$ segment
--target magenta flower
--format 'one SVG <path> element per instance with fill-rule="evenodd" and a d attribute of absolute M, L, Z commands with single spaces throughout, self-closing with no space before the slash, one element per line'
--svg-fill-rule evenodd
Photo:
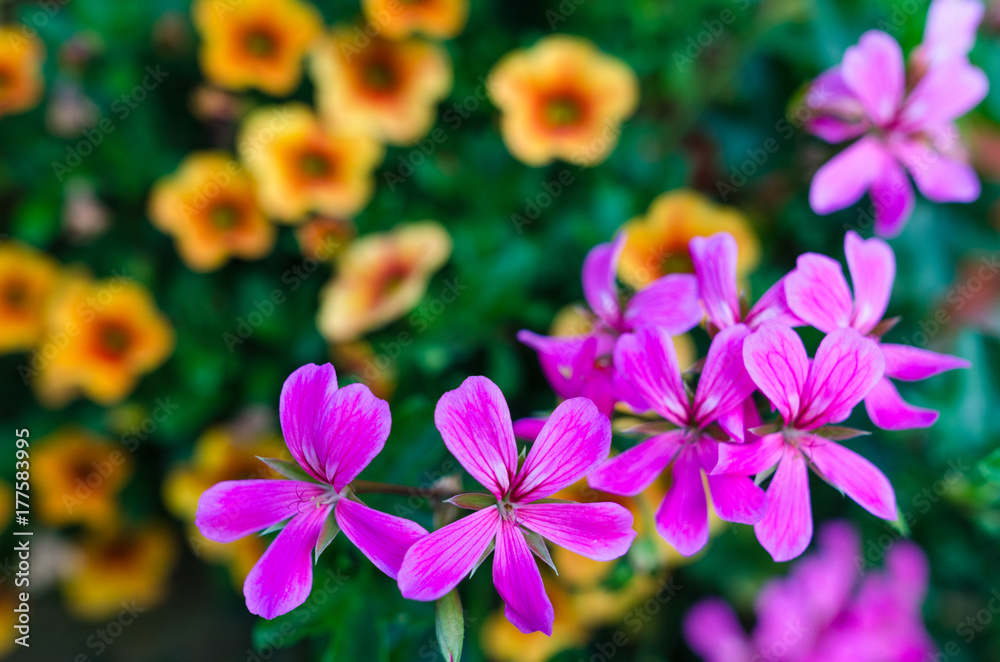
<path fill-rule="evenodd" d="M 800 555 L 808 545 L 813 532 L 807 466 L 874 515 L 892 521 L 897 513 L 893 488 L 886 477 L 868 460 L 819 434 L 823 426 L 844 421 L 855 407 L 881 378 L 884 370 L 884 359 L 876 343 L 850 328 L 835 330 L 824 338 L 811 363 L 799 335 L 787 327 L 770 324 L 763 326 L 746 339 L 743 348 L 744 362 L 751 379 L 782 417 L 785 428 L 745 444 L 722 444 L 719 449 L 719 461 L 712 474 L 759 475 L 778 465 L 767 489 L 768 507 L 766 516 L 754 526 L 758 539 L 776 561 L 787 561 Z"/>
<path fill-rule="evenodd" d="M 917 546 L 905 541 L 898 542 L 886 554 L 885 569 L 860 574 L 856 562 L 863 557 L 857 532 L 843 521 L 825 524 L 819 535 L 819 549 L 796 564 L 787 577 L 772 580 L 761 589 L 754 604 L 757 621 L 753 631 L 748 637 L 730 606 L 722 600 L 708 599 L 696 604 L 684 618 L 684 635 L 690 647 L 708 662 L 919 662 L 932 659 L 935 647 L 923 624 L 921 609 L 928 583 L 927 560 Z"/>
<path fill-rule="evenodd" d="M 812 180 L 809 201 L 814 212 L 824 215 L 853 205 L 868 190 L 875 205 L 875 231 L 882 236 L 895 236 L 901 231 L 913 210 L 914 194 L 906 174 L 908 170 L 924 197 L 936 202 L 971 202 L 980 196 L 980 182 L 969 165 L 953 121 L 973 109 L 986 95 L 989 82 L 981 70 L 971 65 L 966 58 L 980 14 L 960 0 L 937 1 L 932 7 L 924 46 L 917 51 L 911 67 L 912 87 L 907 88 L 907 73 L 901 48 L 891 36 L 876 29 L 863 34 L 858 44 L 847 49 L 841 64 L 826 71 L 813 82 L 806 103 L 817 113 L 807 124 L 808 130 L 832 144 L 865 135 L 819 169 Z"/>
<path fill-rule="evenodd" d="M 702 472 L 710 473 L 717 463 L 719 442 L 705 430 L 716 421 L 725 429 L 727 417 L 738 425 L 741 439 L 743 418 L 741 413 L 733 419 L 733 413 L 742 411 L 743 402 L 753 393 L 755 387 L 743 365 L 743 344 L 750 330 L 742 324 L 728 327 L 716 335 L 709 350 L 693 400 L 688 396 L 677 361 L 671 337 L 661 329 L 647 328 L 622 336 L 615 350 L 615 362 L 657 413 L 678 428 L 659 434 L 608 460 L 587 477 L 592 488 L 616 494 L 634 496 L 642 492 L 673 462 L 672 483 L 657 511 L 655 519 L 658 533 L 683 555 L 690 556 L 704 547 L 709 537 L 709 517 Z M 765 494 L 749 477 L 737 475 L 708 475 L 708 488 L 716 513 L 725 521 L 755 524 L 763 517 L 767 507 Z"/>
<path fill-rule="evenodd" d="M 788 305 L 803 321 L 826 333 L 842 328 L 853 328 L 879 342 L 885 361 L 885 375 L 864 398 L 866 409 L 874 424 L 883 429 L 895 430 L 930 427 L 937 419 L 939 412 L 911 405 L 904 401 L 889 378 L 910 381 L 923 380 L 946 371 L 971 366 L 967 360 L 910 346 L 880 342 L 881 336 L 895 320 L 882 320 L 888 305 L 895 277 L 895 259 L 891 248 L 881 239 L 864 240 L 851 230 L 845 237 L 845 252 L 852 282 L 855 289 L 853 299 L 839 263 L 823 255 L 807 253 L 798 258 L 797 267 L 784 279 Z"/>
<path fill-rule="evenodd" d="M 582 273 L 584 295 L 591 310 L 592 330 L 587 333 L 565 337 L 546 337 L 524 329 L 518 333 L 518 339 L 536 351 L 544 374 L 557 395 L 562 398 L 583 396 L 592 400 L 603 413 L 610 416 L 616 403 L 622 401 L 634 408 L 643 410 L 647 408 L 613 366 L 613 350 L 619 336 L 643 325 L 660 326 L 675 336 L 687 332 L 701 321 L 702 314 L 698 304 L 696 279 L 691 274 L 671 274 L 662 277 L 636 292 L 623 308 L 616 277 L 618 263 L 627 236 L 620 233 L 613 242 L 596 246 L 589 252 L 584 262 Z"/>
<path fill-rule="evenodd" d="M 281 427 L 291 455 L 304 472 L 304 480 L 246 480 L 221 482 L 206 490 L 200 498 L 195 522 L 204 537 L 217 542 L 231 542 L 289 520 L 245 579 L 244 592 L 249 611 L 268 619 L 285 613 L 302 604 L 311 591 L 313 555 L 317 558 L 338 528 L 382 571 L 395 580 L 407 548 L 428 532 L 413 522 L 373 510 L 351 497 L 350 484 L 382 449 L 389 434 L 391 421 L 387 403 L 375 397 L 364 384 L 352 384 L 339 389 L 334 366 L 309 364 L 293 372 L 284 384 L 280 398 Z"/>
<path fill-rule="evenodd" d="M 492 494 L 455 496 L 453 504 L 477 511 L 430 534 L 413 545 L 406 554 L 399 575 L 399 586 L 405 598 L 426 601 L 440 599 L 477 567 L 495 545 L 493 581 L 506 606 L 505 615 L 522 633 L 541 631 L 551 636 L 554 613 L 532 553 L 551 563 L 543 538 L 594 560 L 609 561 L 625 554 L 636 534 L 632 529 L 631 512 L 616 503 L 578 503 L 547 499 L 580 479 L 606 458 L 610 447 L 611 429 L 609 420 L 586 398 L 574 398 L 561 403 L 547 420 L 520 469 L 509 410 L 500 388 L 484 377 L 470 377 L 457 389 L 444 394 L 436 407 L 435 422 L 447 447 L 469 473 Z"/>

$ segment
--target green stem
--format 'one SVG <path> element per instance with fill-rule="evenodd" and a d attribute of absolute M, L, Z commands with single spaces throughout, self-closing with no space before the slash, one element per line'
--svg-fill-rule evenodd
<path fill-rule="evenodd" d="M 351 485 L 355 494 L 383 494 L 405 496 L 415 496 L 423 499 L 444 500 L 463 493 L 464 489 L 457 491 L 439 488 L 423 488 L 372 481 L 354 480 Z"/>

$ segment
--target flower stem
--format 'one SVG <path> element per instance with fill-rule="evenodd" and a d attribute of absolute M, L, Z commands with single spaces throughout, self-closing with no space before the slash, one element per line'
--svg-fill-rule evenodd
<path fill-rule="evenodd" d="M 424 499 L 444 500 L 465 492 L 461 490 L 457 491 L 440 487 L 418 487 L 363 480 L 354 480 L 351 485 L 355 494 L 384 494 L 406 496 L 414 496 Z"/>

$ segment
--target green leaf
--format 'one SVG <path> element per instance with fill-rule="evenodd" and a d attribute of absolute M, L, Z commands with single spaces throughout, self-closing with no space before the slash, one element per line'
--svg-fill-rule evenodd
<path fill-rule="evenodd" d="M 869 431 L 860 430 L 843 426 L 827 425 L 815 430 L 815 434 L 824 438 L 834 440 L 842 440 L 851 439 L 860 436 L 871 435 Z"/>
<path fill-rule="evenodd" d="M 1000 482 L 1000 449 L 997 449 L 988 455 L 976 465 L 981 475 L 988 481 Z"/>
<path fill-rule="evenodd" d="M 489 494 L 477 493 L 466 493 L 457 495 L 445 501 L 446 502 L 460 508 L 471 510 L 480 510 L 487 507 L 497 505 L 497 498 Z"/>
<path fill-rule="evenodd" d="M 444 657 L 449 662 L 458 662 L 461 658 L 464 636 L 464 615 L 457 589 L 453 590 L 437 601 L 435 607 L 435 629 L 439 646 Z"/>
<path fill-rule="evenodd" d="M 551 568 L 558 574 L 544 540 L 540 535 L 534 532 L 523 529 L 521 530 L 529 547 L 534 554 Z"/>
<path fill-rule="evenodd" d="M 341 529 L 337 523 L 334 510 L 332 509 L 326 520 L 321 531 L 315 547 L 315 562 L 317 562 L 320 556 L 334 539 Z"/>
<path fill-rule="evenodd" d="M 758 436 L 764 436 L 775 433 L 782 429 L 782 425 L 777 422 L 766 424 L 749 429 L 750 432 Z"/>
<path fill-rule="evenodd" d="M 282 529 L 287 525 L 291 518 L 282 521 L 275 524 L 260 532 L 259 536 L 269 535 L 267 534 L 273 533 Z"/>
<path fill-rule="evenodd" d="M 288 479 L 317 483 L 319 482 L 306 472 L 297 464 L 293 462 L 275 458 L 266 458 L 258 456 L 256 457 L 273 470 Z"/>
<path fill-rule="evenodd" d="M 660 434 L 672 430 L 677 429 L 677 426 L 665 421 L 645 421 L 627 428 L 622 431 L 628 434 Z"/>

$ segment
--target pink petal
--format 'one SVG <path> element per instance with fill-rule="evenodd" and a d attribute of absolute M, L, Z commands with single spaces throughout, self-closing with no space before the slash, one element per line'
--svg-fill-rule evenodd
<path fill-rule="evenodd" d="M 427 535 L 427 531 L 419 525 L 411 521 L 372 509 L 361 503 L 345 498 L 340 498 L 335 509 L 337 522 L 341 530 L 376 567 L 393 579 L 397 579 L 406 551 L 418 540 Z"/>
<path fill-rule="evenodd" d="M 962 57 L 968 54 L 974 43 L 978 26 L 983 18 L 984 4 L 978 0 L 935 0 L 929 5 L 923 40 L 919 51 L 929 64 L 933 65 L 955 57 Z"/>
<path fill-rule="evenodd" d="M 975 171 L 969 164 L 947 157 L 926 143 L 914 140 L 910 140 L 893 145 L 893 151 L 904 164 L 913 177 L 920 192 L 929 199 L 936 202 L 971 202 L 977 199 L 981 192 L 981 185 Z"/>
<path fill-rule="evenodd" d="M 829 423 L 839 423 L 846 419 L 853 409 L 882 377 L 884 369 L 884 359 L 877 343 L 863 336 L 853 329 L 841 329 L 828 334 L 820 344 L 810 370 L 803 393 L 803 409 L 796 421 L 798 429 L 814 429 Z"/>
<path fill-rule="evenodd" d="M 694 399 L 695 418 L 699 426 L 704 427 L 743 403 L 757 388 L 744 367 L 743 354 L 743 344 L 750 331 L 744 324 L 738 324 L 724 329 L 714 337 L 710 346 Z"/>
<path fill-rule="evenodd" d="M 248 574 L 244 584 L 244 593 L 249 611 L 266 619 L 270 619 L 288 612 L 305 602 L 312 588 L 312 554 L 324 523 L 331 510 L 331 506 L 314 507 L 294 517 L 278 535 Z"/>
<path fill-rule="evenodd" d="M 860 119 L 848 121 L 829 115 L 823 115 L 810 118 L 806 122 L 806 127 L 809 132 L 817 136 L 828 143 L 835 144 L 861 136 L 871 128 L 871 124 L 865 119 Z"/>
<path fill-rule="evenodd" d="M 437 600 L 457 586 L 464 577 L 470 573 L 499 531 L 501 522 L 498 509 L 490 507 L 475 512 L 441 528 L 416 541 L 405 554 L 398 575 L 399 587 L 404 598 L 423 601 Z"/>
<path fill-rule="evenodd" d="M 776 472 L 767 490 L 768 508 L 766 515 L 754 528 L 759 541 L 776 562 L 787 561 L 797 557 L 807 548 L 813 533 L 807 464 L 801 453 L 793 447 L 786 446 Z"/>
<path fill-rule="evenodd" d="M 752 525 L 760 521 L 764 516 L 767 510 L 767 498 L 763 489 L 756 485 L 752 479 L 747 476 L 728 474 L 726 475 L 708 475 L 709 492 L 714 509 L 719 518 L 725 521 Z"/>
<path fill-rule="evenodd" d="M 325 479 L 339 491 L 357 477 L 360 473 L 383 448 L 390 432 L 391 420 L 388 403 L 374 396 L 367 385 L 361 384 L 351 384 L 339 389 L 329 401 L 328 409 L 318 412 L 317 432 L 319 436 L 320 446 L 317 450 L 321 460 Z"/>
<path fill-rule="evenodd" d="M 924 428 L 929 427 L 935 423 L 939 415 L 937 411 L 911 405 L 903 400 L 895 386 L 887 379 L 881 379 L 865 397 L 865 406 L 869 416 L 874 424 L 881 429 L 890 430 L 900 430 Z"/>
<path fill-rule="evenodd" d="M 535 503 L 522 506 L 517 509 L 518 523 L 542 536 L 557 545 L 580 555 L 599 561 L 608 561 L 624 556 L 637 534 L 632 528 L 633 516 L 629 510 L 617 503 Z"/>
<path fill-rule="evenodd" d="M 527 330 L 520 330 L 517 335 L 518 340 L 537 352 L 541 368 L 553 390 L 561 397 L 574 397 L 578 394 L 578 382 L 581 376 L 576 373 L 575 366 L 582 365 L 581 360 L 587 359 L 592 367 L 596 354 L 597 340 L 591 336 L 553 337 L 543 336 Z"/>
<path fill-rule="evenodd" d="M 713 476 L 717 475 L 732 474 L 746 476 L 759 474 L 771 468 L 779 461 L 785 443 L 783 433 L 778 432 L 761 437 L 754 441 L 743 444 L 731 443 L 725 443 L 719 444 L 717 465 L 709 472 Z"/>
<path fill-rule="evenodd" d="M 499 498 L 506 493 L 517 470 L 517 452 L 510 413 L 505 399 L 499 388 L 486 377 L 474 376 L 466 379 L 459 388 L 445 393 L 438 402 L 435 411 L 435 424 L 449 450 L 472 477 Z"/>
<path fill-rule="evenodd" d="M 971 363 L 963 358 L 935 352 L 908 345 L 881 343 L 880 345 L 885 361 L 885 377 L 906 381 L 920 381 L 951 370 L 970 367 Z"/>
<path fill-rule="evenodd" d="M 613 494 L 629 496 L 636 496 L 646 489 L 667 467 L 680 448 L 686 434 L 680 430 L 672 430 L 652 437 L 633 447 L 609 459 L 587 475 L 587 482 L 591 488 Z"/>
<path fill-rule="evenodd" d="M 589 251 L 583 264 L 582 279 L 584 295 L 592 311 L 610 326 L 617 327 L 620 319 L 619 295 L 616 278 L 617 265 L 627 237 L 623 232 L 617 236 L 611 243 L 599 244 Z"/>
<path fill-rule="evenodd" d="M 680 335 L 692 329 L 702 321 L 703 316 L 698 295 L 698 282 L 692 274 L 669 274 L 659 278 L 636 292 L 628 303 L 624 316 L 627 328 L 633 329 L 641 325 L 653 325 L 663 328 L 673 335 Z"/>
<path fill-rule="evenodd" d="M 775 324 L 768 324 L 761 327 L 745 340 L 743 349 L 745 366 L 755 384 L 781 414 L 786 423 L 792 421 L 799 412 L 800 401 L 809 369 L 809 360 L 800 337 L 790 328 Z"/>
<path fill-rule="evenodd" d="M 498 592 L 505 603 L 505 617 L 522 632 L 526 634 L 540 631 L 551 637 L 554 620 L 554 611 L 547 595 L 536 563 L 520 529 L 512 522 L 504 522 L 497 537 L 493 566 L 493 579 Z"/>
<path fill-rule="evenodd" d="M 978 105 L 985 97 L 989 88 L 989 82 L 983 71 L 972 65 L 964 58 L 956 58 L 931 67 L 909 95 L 900 115 L 899 131 L 912 133 L 920 131 L 930 131 L 963 116 Z"/>
<path fill-rule="evenodd" d="M 872 185 L 888 158 L 882 145 L 871 135 L 859 140 L 838 154 L 817 170 L 811 183 L 809 196 L 810 206 L 816 214 L 825 215 L 847 207 L 857 202 Z"/>
<path fill-rule="evenodd" d="M 736 281 L 738 245 L 732 235 L 724 231 L 708 237 L 693 237 L 689 243 L 689 252 L 697 278 L 701 300 L 710 321 L 718 328 L 727 327 L 740 322 L 740 307 Z"/>
<path fill-rule="evenodd" d="M 885 124 L 894 117 L 903 99 L 905 83 L 905 69 L 902 51 L 897 41 L 889 35 L 880 31 L 872 30 L 863 34 L 857 45 L 848 48 L 844 54 L 841 69 L 845 83 L 854 92 L 864 105 L 871 119 L 877 124 Z"/>
<path fill-rule="evenodd" d="M 853 304 L 851 294 L 839 263 L 829 257 L 812 253 L 806 253 L 798 257 L 796 268 L 785 277 L 785 292 L 789 307 L 799 319 L 825 333 L 850 326 Z"/>
<path fill-rule="evenodd" d="M 806 96 L 806 106 L 814 111 L 806 123 L 806 129 L 829 143 L 837 143 L 861 135 L 871 127 L 863 105 L 858 98 L 847 86 L 843 79 L 841 67 L 835 66 L 821 73 L 811 84 Z"/>
<path fill-rule="evenodd" d="M 689 417 L 689 399 L 683 384 L 672 338 L 667 331 L 653 327 L 644 327 L 631 334 L 622 335 L 615 346 L 614 361 L 618 371 L 632 384 L 655 411 L 668 420 L 678 425 L 686 425 Z"/>
<path fill-rule="evenodd" d="M 325 480 L 321 456 L 321 436 L 319 426 L 322 415 L 331 409 L 333 400 L 338 388 L 336 373 L 333 366 L 328 363 L 323 365 L 307 364 L 294 371 L 285 381 L 280 396 L 280 419 L 283 435 L 292 456 L 300 466 L 317 480 Z"/>
<path fill-rule="evenodd" d="M 779 280 L 767 290 L 753 306 L 746 316 L 745 321 L 746 325 L 753 330 L 766 323 L 774 323 L 792 327 L 801 326 L 805 323 L 795 315 L 789 308 L 785 289 L 787 280 L 787 276 Z"/>
<path fill-rule="evenodd" d="M 707 504 L 701 472 L 701 464 L 696 449 L 687 449 L 678 454 L 672 470 L 672 483 L 655 515 L 656 527 L 661 536 L 683 556 L 690 556 L 701 550 L 709 539 L 709 528 Z"/>
<path fill-rule="evenodd" d="M 513 428 L 515 437 L 531 441 L 535 440 L 543 427 L 547 419 L 539 417 L 527 417 L 513 421 Z"/>
<path fill-rule="evenodd" d="M 751 659 L 751 648 L 741 624 L 730 606 L 721 599 L 710 598 L 701 601 L 693 606 L 684 617 L 683 628 L 685 638 L 691 649 L 708 662 L 735 662 Z"/>
<path fill-rule="evenodd" d="M 886 476 L 869 461 L 856 453 L 836 443 L 816 437 L 806 452 L 810 460 L 823 477 L 872 514 L 883 519 L 895 520 L 897 516 L 896 500 L 893 488 Z"/>
<path fill-rule="evenodd" d="M 549 417 L 524 461 L 513 487 L 511 501 L 525 503 L 547 497 L 572 484 L 594 469 L 607 458 L 610 450 L 611 436 L 611 425 L 609 419 L 587 398 L 573 398 L 560 404 Z"/>
<path fill-rule="evenodd" d="M 885 241 L 875 238 L 865 241 L 853 229 L 845 235 L 845 252 L 855 296 L 852 326 L 864 334 L 870 332 L 882 319 L 888 306 L 896 272 L 894 253 Z"/>
<path fill-rule="evenodd" d="M 897 236 L 902 230 L 912 213 L 915 201 L 913 189 L 902 166 L 894 159 L 888 157 L 883 160 L 880 172 L 871 186 L 870 195 L 875 217 L 875 233 L 880 236 L 889 238 Z"/>
<path fill-rule="evenodd" d="M 195 522 L 200 531 L 206 538 L 218 542 L 228 543 L 265 529 L 312 507 L 309 501 L 326 493 L 326 486 L 306 482 L 286 480 L 238 480 L 221 482 L 207 489 L 199 499 Z"/>

